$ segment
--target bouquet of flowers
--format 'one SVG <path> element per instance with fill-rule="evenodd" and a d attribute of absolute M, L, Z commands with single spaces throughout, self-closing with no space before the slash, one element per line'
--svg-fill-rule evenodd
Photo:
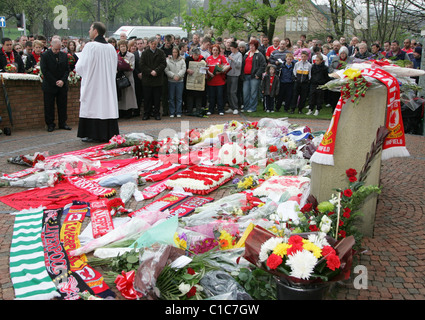
<path fill-rule="evenodd" d="M 5 67 L 5 71 L 8 73 L 17 73 L 17 68 L 15 64 L 11 63 L 7 64 Z"/>
<path fill-rule="evenodd" d="M 153 141 L 144 140 L 140 145 L 136 145 L 133 149 L 133 152 L 132 150 L 134 156 L 137 156 L 138 159 L 143 158 L 153 157 L 157 155 L 160 149 L 160 143 L 156 140 L 151 140 Z"/>
<path fill-rule="evenodd" d="M 77 82 L 81 80 L 81 76 L 74 71 L 71 71 L 69 72 L 68 81 L 71 85 L 74 84 L 79 83 Z"/>
<path fill-rule="evenodd" d="M 244 258 L 258 267 L 286 281 L 293 285 L 310 286 L 326 283 L 330 281 L 337 281 L 349 278 L 352 261 L 352 247 L 355 241 L 353 237 L 348 237 L 339 242 L 323 233 L 314 233 L 294 234 L 290 236 L 282 237 L 277 237 L 272 233 L 256 225 L 246 239 Z"/>

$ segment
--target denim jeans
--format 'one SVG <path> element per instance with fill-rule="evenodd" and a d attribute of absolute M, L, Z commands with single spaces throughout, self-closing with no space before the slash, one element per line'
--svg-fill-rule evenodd
<path fill-rule="evenodd" d="M 209 112 L 214 113 L 215 107 L 217 104 L 217 109 L 218 113 L 224 113 L 224 85 L 220 85 L 222 86 L 207 86 L 208 91 L 209 105 Z"/>
<path fill-rule="evenodd" d="M 250 75 L 246 75 L 243 84 L 243 92 L 244 110 L 247 111 L 256 111 L 258 103 L 259 88 L 261 80 L 262 79 L 251 78 L 251 76 Z"/>
<path fill-rule="evenodd" d="M 168 92 L 169 110 L 169 114 L 172 115 L 181 115 L 182 113 L 182 98 L 184 86 L 184 82 L 183 81 L 179 82 L 175 82 L 169 81 L 168 84 Z"/>

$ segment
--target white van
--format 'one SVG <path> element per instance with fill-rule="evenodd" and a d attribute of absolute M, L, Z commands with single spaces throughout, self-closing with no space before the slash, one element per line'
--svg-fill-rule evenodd
<path fill-rule="evenodd" d="M 112 37 L 118 40 L 120 39 L 120 34 L 125 32 L 127 39 L 136 37 L 137 38 L 151 37 L 159 34 L 162 36 L 169 34 L 176 36 L 176 35 L 180 35 L 180 37 L 187 37 L 188 33 L 179 27 L 172 27 L 150 26 L 123 26 L 113 33 Z"/>

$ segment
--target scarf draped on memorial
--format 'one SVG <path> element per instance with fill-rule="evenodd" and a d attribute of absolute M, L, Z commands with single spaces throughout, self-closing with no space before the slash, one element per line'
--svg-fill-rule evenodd
<path fill-rule="evenodd" d="M 387 160 L 394 157 L 407 157 L 410 155 L 406 147 L 404 128 L 402 118 L 400 100 L 400 90 L 398 80 L 391 74 L 379 68 L 373 69 L 363 69 L 361 73 L 365 77 L 370 77 L 380 81 L 387 87 L 387 99 L 386 122 L 386 127 L 390 131 L 384 143 L 381 158 L 383 160 Z M 334 165 L 334 156 L 335 143 L 340 115 L 346 101 L 341 96 L 335 109 L 328 129 L 324 135 L 322 141 L 310 160 L 316 163 L 326 165 Z"/>
<path fill-rule="evenodd" d="M 16 214 L 10 252 L 10 276 L 14 287 L 16 299 L 41 300 L 49 300 L 60 296 L 55 286 L 46 269 L 44 255 L 43 243 L 41 237 L 43 213 L 43 206 L 35 209 L 22 210 Z"/>

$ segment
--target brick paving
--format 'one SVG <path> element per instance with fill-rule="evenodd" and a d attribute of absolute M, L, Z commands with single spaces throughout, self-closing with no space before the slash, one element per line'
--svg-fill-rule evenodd
<path fill-rule="evenodd" d="M 350 280 L 336 284 L 331 299 L 344 300 L 425 300 L 425 192 L 425 136 L 406 135 L 406 141 L 411 157 L 392 159 L 382 162 L 381 179 L 382 192 L 378 199 L 374 235 L 363 239 L 363 250 L 356 262 L 363 269 L 354 273 Z M 23 169 L 22 166 L 7 163 L 7 158 L 23 154 L 29 154 L 39 151 L 48 151 L 50 155 L 81 149 L 90 146 L 76 137 L 76 127 L 71 131 L 57 130 L 49 134 L 43 129 L 31 129 L 13 132 L 11 136 L 0 135 L 0 172 L 11 173 Z M 234 119 L 241 121 L 259 119 L 238 115 L 227 115 L 219 117 L 215 115 L 205 118 L 182 117 L 181 119 L 173 119 L 165 118 L 161 121 L 143 121 L 139 118 L 119 121 L 121 134 L 140 132 L 157 137 L 161 129 L 168 128 L 177 132 L 187 128 L 200 128 Z M 14 292 L 9 273 L 9 255 L 14 219 L 9 213 L 17 210 L 0 203 L 0 300 L 14 300 Z M 290 119 L 291 123 L 310 126 L 313 131 L 327 130 L 329 120 L 307 119 Z M 18 188 L 0 188 L 0 196 L 17 192 L 23 190 Z M 214 197 L 222 197 L 227 191 L 220 189 L 213 194 Z M 130 208 L 137 208 L 137 202 L 130 202 Z M 359 290 L 355 283 L 368 287 Z"/>

